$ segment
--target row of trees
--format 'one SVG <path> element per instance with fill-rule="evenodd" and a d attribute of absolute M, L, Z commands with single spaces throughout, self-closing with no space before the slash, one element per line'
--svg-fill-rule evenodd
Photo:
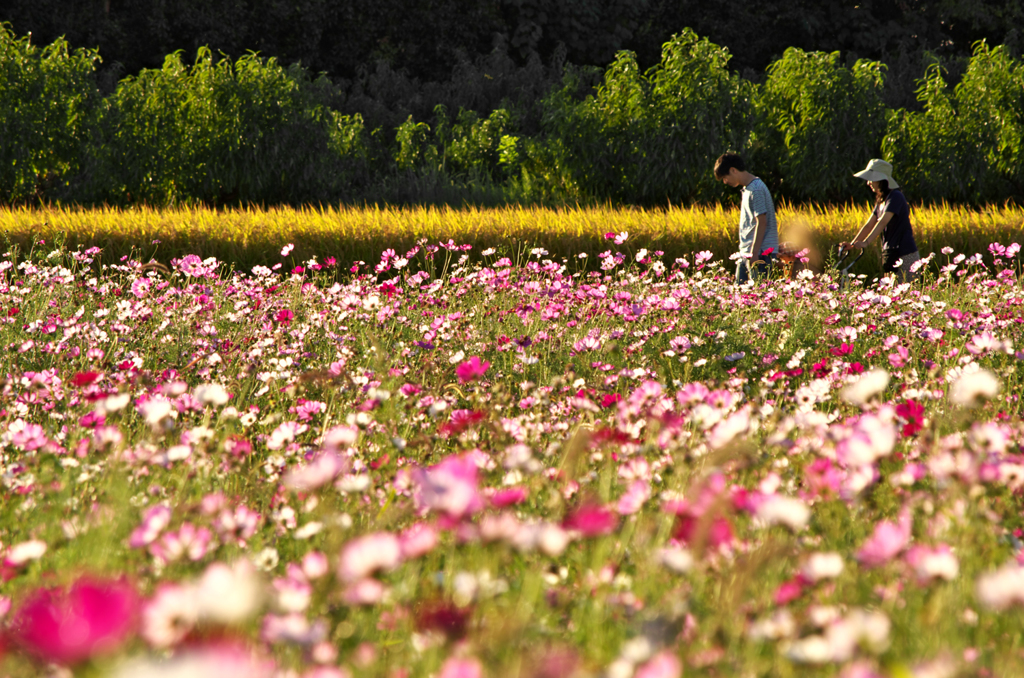
<path fill-rule="evenodd" d="M 361 70 L 373 70 L 380 61 L 423 82 L 444 82 L 454 66 L 486 55 L 502 44 L 520 67 L 536 56 L 546 63 L 561 49 L 570 64 L 605 67 L 623 48 L 635 52 L 644 69 L 659 62 L 662 44 L 684 25 L 733 52 L 735 71 L 757 79 L 789 46 L 884 61 L 894 67 L 904 55 L 915 64 L 926 50 L 942 57 L 970 56 L 972 43 L 983 38 L 1014 50 L 1023 46 L 1024 5 L 1015 0 L 763 0 L 757 4 L 701 0 L 346 0 L 90 0 L 6 0 L 0 4 L 0 17 L 45 45 L 63 35 L 73 46 L 96 48 L 104 55 L 106 68 L 119 69 L 121 75 L 136 75 L 143 68 L 160 68 L 165 55 L 181 49 L 189 63 L 204 45 L 237 59 L 249 51 L 275 56 L 286 66 L 299 61 L 314 73 L 323 72 L 335 80 L 357 78 Z"/>
<path fill-rule="evenodd" d="M 918 110 L 887 107 L 883 97 L 887 68 L 875 60 L 844 64 L 838 54 L 789 49 L 769 67 L 764 82 L 754 82 L 729 69 L 730 52 L 687 29 L 669 39 L 656 66 L 643 70 L 635 53 L 623 52 L 603 71 L 534 59 L 521 66 L 501 51 L 455 69 L 449 81 L 424 90 L 387 67 L 375 72 L 369 91 L 342 91 L 326 77 L 250 54 L 232 60 L 201 49 L 191 65 L 175 52 L 161 66 L 123 79 L 106 95 L 97 80 L 98 52 L 71 48 L 63 39 L 41 47 L 0 28 L 0 200 L 10 203 L 49 200 L 112 204 L 201 202 L 215 204 L 357 201 L 608 201 L 649 205 L 715 201 L 727 194 L 710 172 L 714 158 L 725 149 L 741 150 L 778 196 L 793 200 L 840 201 L 864 195 L 863 185 L 849 176 L 873 156 L 889 158 L 912 198 L 968 203 L 999 202 L 1024 195 L 1024 64 L 1005 47 L 978 43 L 956 87 L 949 86 L 939 65 L 929 66 L 917 83 Z"/>

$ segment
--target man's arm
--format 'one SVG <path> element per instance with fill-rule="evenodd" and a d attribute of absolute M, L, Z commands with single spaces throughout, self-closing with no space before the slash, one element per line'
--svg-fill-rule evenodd
<path fill-rule="evenodd" d="M 762 246 L 767 230 L 767 214 L 758 214 L 756 217 L 757 224 L 756 225 L 752 249 L 750 253 L 750 262 L 757 261 L 760 255 Z"/>

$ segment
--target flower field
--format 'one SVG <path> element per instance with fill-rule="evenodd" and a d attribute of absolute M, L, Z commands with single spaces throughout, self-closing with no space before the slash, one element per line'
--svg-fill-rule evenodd
<path fill-rule="evenodd" d="M 2 665 L 5 675 L 150 676 L 673 678 L 685 676 L 841 676 L 845 678 L 1021 675 L 1024 670 L 1024 425 L 1019 394 L 1024 386 L 1024 296 L 1019 245 L 990 242 L 977 250 L 937 249 L 914 284 L 841 277 L 833 270 L 734 288 L 727 259 L 701 246 L 669 255 L 616 228 L 593 252 L 421 240 L 363 258 L 316 255 L 282 235 L 263 263 L 246 266 L 186 253 L 163 263 L 47 241 L 54 220 L 34 226 L 35 242 L 0 259 L 3 383 L 0 395 Z"/>

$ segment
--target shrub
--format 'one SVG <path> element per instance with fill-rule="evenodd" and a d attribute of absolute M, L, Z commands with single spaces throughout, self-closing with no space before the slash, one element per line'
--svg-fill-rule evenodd
<path fill-rule="evenodd" d="M 202 49 L 193 67 L 184 66 L 178 53 L 167 57 L 162 69 L 144 71 L 137 77 L 125 78 L 107 101 L 90 147 L 89 172 L 79 197 L 84 199 L 165 204 L 199 201 L 211 204 L 259 202 L 283 203 L 342 198 L 344 188 L 357 178 L 360 171 L 363 129 L 360 116 L 342 116 L 328 108 L 329 84 L 323 80 L 312 80 L 300 66 L 280 67 L 274 59 L 265 60 L 251 54 L 232 62 L 227 58 L 215 61 L 209 49 Z"/>
<path fill-rule="evenodd" d="M 99 96 L 95 81 L 95 70 L 99 57 L 94 50 L 70 50 L 67 42 L 60 39 L 42 48 L 33 45 L 29 37 L 16 38 L 8 26 L 0 23 L 0 202 L 12 203 L 45 198 L 48 190 L 56 187 L 78 169 L 80 147 Z"/>
<path fill-rule="evenodd" d="M 708 161 L 724 150 L 741 146 L 749 132 L 751 85 L 727 71 L 728 51 L 709 42 L 687 29 L 664 45 L 661 63 L 642 74 L 632 52 L 621 52 L 605 73 L 604 82 L 595 95 L 578 103 L 564 91 L 553 94 L 549 99 L 548 136 L 557 151 L 557 161 L 582 194 L 598 199 L 647 204 L 708 199 L 721 193 Z M 568 89 L 575 88 L 575 81 L 568 82 Z"/>
<path fill-rule="evenodd" d="M 912 192 L 926 200 L 944 200 L 974 204 L 1003 200 L 1024 193 L 1024 155 L 1021 150 L 1024 139 L 1024 66 L 1002 47 L 990 48 L 980 41 L 960 84 L 952 91 L 945 81 L 941 68 L 934 63 L 921 81 L 917 94 L 924 107 L 922 112 L 897 111 L 891 114 L 883 145 L 885 157 L 890 157 Z"/>
<path fill-rule="evenodd" d="M 797 200 L 841 201 L 850 198 L 854 185 L 849 176 L 862 168 L 868 159 L 878 156 L 886 122 L 882 96 L 884 64 L 859 59 L 852 68 L 840 66 L 838 53 L 808 53 L 792 47 L 769 68 L 767 81 L 756 96 L 757 125 L 749 146 L 751 159 L 759 174 L 770 177 L 769 182 L 778 187 L 780 195 Z"/>

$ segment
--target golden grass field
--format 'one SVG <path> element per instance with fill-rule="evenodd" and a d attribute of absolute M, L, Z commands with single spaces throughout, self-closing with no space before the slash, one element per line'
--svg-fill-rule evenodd
<path fill-rule="evenodd" d="M 0 208 L 0 229 L 5 235 L 7 247 L 16 244 L 23 252 L 34 243 L 62 241 L 68 246 L 102 246 L 105 260 L 112 261 L 126 254 L 163 261 L 189 253 L 221 259 L 242 267 L 279 261 L 281 246 L 294 243 L 293 260 L 334 256 L 341 265 L 357 260 L 374 261 L 387 247 L 402 252 L 421 239 L 472 244 L 477 251 L 491 246 L 510 256 L 528 254 L 530 248 L 543 247 L 554 257 L 571 257 L 583 252 L 593 256 L 609 248 L 605 233 L 629 232 L 626 247 L 634 253 L 642 248 L 664 251 L 666 263 L 696 251 L 709 250 L 722 259 L 736 250 L 737 208 L 719 206 L 659 209 L 601 207 L 571 208 L 508 207 L 500 208 L 369 207 L 287 208 L 283 207 L 218 210 L 200 207 L 162 209 Z M 984 252 L 991 241 L 1007 244 L 1024 239 L 1024 209 L 1008 205 L 978 209 L 944 206 L 915 208 L 911 218 L 922 255 L 949 246 L 962 253 Z M 817 252 L 825 253 L 837 243 L 851 238 L 869 214 L 869 203 L 836 206 L 779 206 L 778 217 L 781 239 L 804 242 Z"/>

